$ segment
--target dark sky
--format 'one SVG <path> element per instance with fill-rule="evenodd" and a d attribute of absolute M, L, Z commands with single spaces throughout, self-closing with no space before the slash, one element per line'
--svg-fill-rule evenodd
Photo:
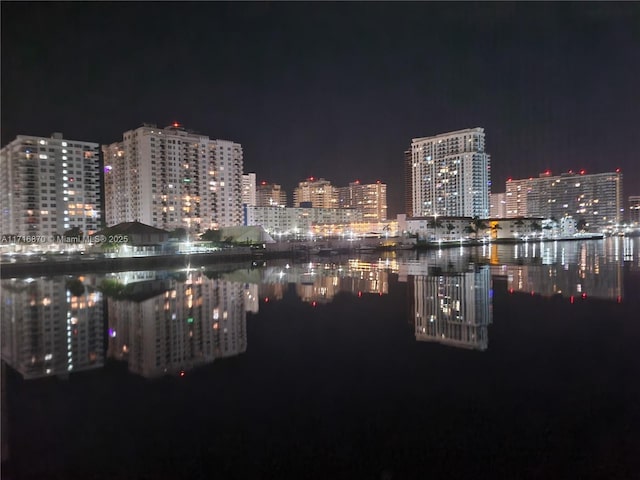
<path fill-rule="evenodd" d="M 108 143 L 121 139 L 124 131 L 148 122 L 165 126 L 174 120 L 211 137 L 230 139 L 244 144 L 245 171 L 256 171 L 258 179 L 283 184 L 290 195 L 297 182 L 308 176 L 325 177 L 340 186 L 356 179 L 366 182 L 383 181 L 389 185 L 389 213 L 401 212 L 403 194 L 403 153 L 412 138 L 477 126 L 485 127 L 488 152 L 492 155 L 493 192 L 503 191 L 505 179 L 534 176 L 548 168 L 555 172 L 583 168 L 592 173 L 622 168 L 625 175 L 625 194 L 640 194 L 640 3 L 335 3 L 184 3 L 2 2 L 1 74 L 2 86 L 2 145 L 20 134 L 48 135 L 59 130 L 68 138 Z"/>

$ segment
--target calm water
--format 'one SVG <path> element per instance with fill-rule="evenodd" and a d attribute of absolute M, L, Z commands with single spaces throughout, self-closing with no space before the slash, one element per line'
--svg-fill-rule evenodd
<path fill-rule="evenodd" d="M 640 478 L 640 241 L 611 238 L 603 242 L 572 242 L 446 250 L 424 254 L 319 258 L 310 263 L 268 262 L 266 266 L 152 271 L 66 277 L 3 279 L 1 285 L 3 478 L 231 479 L 578 478 Z"/>

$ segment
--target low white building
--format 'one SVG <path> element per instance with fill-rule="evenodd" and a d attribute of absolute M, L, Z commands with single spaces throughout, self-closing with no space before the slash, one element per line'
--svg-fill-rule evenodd
<path fill-rule="evenodd" d="M 542 218 L 492 218 L 476 220 L 470 217 L 448 217 L 444 216 L 428 217 L 412 217 L 408 218 L 404 215 L 398 215 L 398 230 L 406 235 L 413 236 L 417 235 L 418 239 L 430 241 L 455 241 L 467 239 L 490 240 L 508 240 L 529 239 L 547 237 L 558 234 L 558 229 L 546 228 Z"/>
<path fill-rule="evenodd" d="M 362 213 L 355 209 L 333 208 L 266 207 L 255 207 L 247 206 L 245 210 L 245 226 L 262 226 L 266 232 L 276 239 L 283 236 L 290 237 L 304 237 L 310 235 L 315 225 L 335 225 L 336 231 L 352 223 L 362 222 Z"/>

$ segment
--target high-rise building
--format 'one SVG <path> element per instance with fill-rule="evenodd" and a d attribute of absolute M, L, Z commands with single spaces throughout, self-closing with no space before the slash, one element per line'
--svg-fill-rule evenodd
<path fill-rule="evenodd" d="M 249 206 L 256 206 L 256 174 L 254 173 L 242 174 L 242 204 Z"/>
<path fill-rule="evenodd" d="M 262 180 L 256 187 L 256 207 L 270 207 L 274 206 L 287 207 L 287 196 L 285 190 L 282 189 L 281 185 L 275 184 L 270 184 Z"/>
<path fill-rule="evenodd" d="M 506 193 L 491 193 L 490 196 L 490 218 L 506 218 Z"/>
<path fill-rule="evenodd" d="M 404 201 L 404 213 L 409 217 L 413 217 L 413 196 L 412 163 L 412 152 L 410 148 L 404 152 L 404 182 L 405 186 Z"/>
<path fill-rule="evenodd" d="M 366 222 L 377 222 L 387 220 L 387 199 L 386 194 L 387 186 L 379 181 L 373 184 L 361 184 L 358 180 L 350 183 L 348 187 L 338 187 L 338 201 L 340 208 L 354 208 L 362 212 L 362 220 Z"/>
<path fill-rule="evenodd" d="M 506 183 L 506 193 L 507 217 L 511 218 L 524 216 L 560 219 L 569 216 L 579 222 L 584 221 L 586 227 L 601 228 L 621 223 L 624 215 L 624 206 L 622 182 L 622 175 L 621 171 L 595 174 L 588 174 L 583 169 L 579 172 L 570 172 L 554 176 L 548 170 L 536 178 L 514 180 L 508 179 Z"/>
<path fill-rule="evenodd" d="M 227 226 L 241 225 L 243 220 L 242 197 L 243 152 L 240 144 L 225 140 L 213 140 L 207 136 L 189 132 L 176 123 L 164 129 L 148 124 L 123 134 L 123 141 L 103 146 L 105 169 L 105 207 L 107 224 L 112 225 L 124 222 L 137 221 L 167 230 L 182 228 L 194 233 Z"/>
<path fill-rule="evenodd" d="M 334 208 L 338 207 L 338 192 L 336 187 L 332 186 L 330 181 L 320 178 L 311 177 L 306 180 L 299 182 L 299 186 L 295 188 L 293 196 L 294 200 L 294 207 L 300 207 L 302 205 L 310 203 L 312 207 L 321 208 Z"/>
<path fill-rule="evenodd" d="M 24 235 L 37 235 L 40 243 L 73 228 L 79 228 L 85 235 L 92 234 L 100 228 L 102 219 L 100 173 L 99 144 L 90 142 L 64 139 L 62 133 L 54 133 L 51 138 L 34 136 L 20 135 L 0 151 L 0 208 L 1 218 L 0 227 L 3 234 Z"/>
<path fill-rule="evenodd" d="M 490 170 L 490 155 L 485 152 L 485 134 L 483 128 L 472 128 L 429 137 L 413 138 L 411 148 L 411 176 L 412 216 L 462 216 L 487 218 L 489 214 Z"/>

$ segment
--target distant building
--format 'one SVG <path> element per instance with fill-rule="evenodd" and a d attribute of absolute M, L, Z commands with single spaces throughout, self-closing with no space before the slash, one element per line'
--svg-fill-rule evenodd
<path fill-rule="evenodd" d="M 485 218 L 489 216 L 490 170 L 490 155 L 485 152 L 485 135 L 483 127 L 445 133 L 429 137 L 413 138 L 411 146 L 411 174 L 412 216 L 463 216 Z"/>
<path fill-rule="evenodd" d="M 360 181 L 351 182 L 348 187 L 338 187 L 339 204 L 340 208 L 354 208 L 361 211 L 363 221 L 368 222 L 374 222 L 385 221 L 387 218 L 387 186 L 379 181 L 373 184 L 361 184 Z"/>
<path fill-rule="evenodd" d="M 332 186 L 330 181 L 320 178 L 311 177 L 303 181 L 299 182 L 299 186 L 295 188 L 293 196 L 293 207 L 299 207 L 303 204 L 310 202 L 312 207 L 325 209 L 338 207 L 338 191 L 336 187 Z"/>
<path fill-rule="evenodd" d="M 490 196 L 490 217 L 495 218 L 507 218 L 506 199 L 506 193 L 491 193 Z"/>
<path fill-rule="evenodd" d="M 242 204 L 250 206 L 256 206 L 256 174 L 254 173 L 242 174 Z"/>
<path fill-rule="evenodd" d="M 624 215 L 622 175 L 620 171 L 595 174 L 586 174 L 583 170 L 579 172 L 570 172 L 554 176 L 548 171 L 535 178 L 516 180 L 509 179 L 506 183 L 506 193 L 507 217 L 518 217 L 525 216 L 561 219 L 566 216 L 573 217 L 578 222 L 583 219 L 588 228 L 601 228 L 621 223 Z"/>
<path fill-rule="evenodd" d="M 291 208 L 279 207 L 248 207 L 246 225 L 259 225 L 275 239 L 286 237 L 296 237 L 301 238 L 309 235 L 314 225 L 335 225 L 337 230 L 356 222 L 362 222 L 362 213 L 356 209 L 344 208 L 309 208 L 295 207 Z"/>
<path fill-rule="evenodd" d="M 21 135 L 0 150 L 0 229 L 4 235 L 37 235 L 39 244 L 44 240 L 49 241 L 55 236 L 73 228 L 79 228 L 84 235 L 94 233 L 100 226 L 103 219 L 101 199 L 99 144 L 91 142 L 64 139 L 62 133 L 54 133 L 51 138 Z"/>
<path fill-rule="evenodd" d="M 629 196 L 629 219 L 632 224 L 640 225 L 640 196 Z"/>
<path fill-rule="evenodd" d="M 123 133 L 123 141 L 103 146 L 105 169 L 105 199 L 107 224 L 111 225 L 123 222 L 137 221 L 170 231 L 179 228 L 184 228 L 191 233 L 201 233 L 209 229 L 242 224 L 242 187 L 243 153 L 241 144 L 226 140 L 213 140 L 207 136 L 187 131 L 176 123 L 163 129 L 149 124 Z"/>
<path fill-rule="evenodd" d="M 256 202 L 255 206 L 262 207 L 271 207 L 276 206 L 287 207 L 287 197 L 286 193 L 279 184 L 272 184 L 262 181 L 256 187 Z"/>

